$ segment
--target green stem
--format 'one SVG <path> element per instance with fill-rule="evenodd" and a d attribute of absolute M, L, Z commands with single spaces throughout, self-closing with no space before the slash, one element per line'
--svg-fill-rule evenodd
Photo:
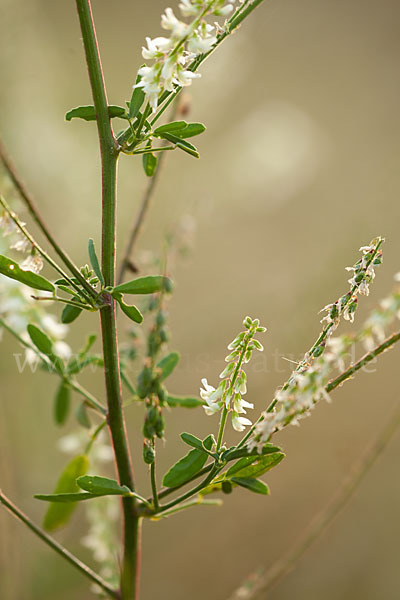
<path fill-rule="evenodd" d="M 251 335 L 250 332 L 246 336 L 244 345 L 234 372 L 231 380 L 229 388 L 223 396 L 224 406 L 221 416 L 218 435 L 217 440 L 216 451 L 218 452 L 221 446 L 227 418 L 229 409 L 226 405 L 225 399 L 230 390 L 233 390 L 234 386 L 242 364 L 248 345 L 250 341 L 254 335 L 254 331 Z"/>
<path fill-rule="evenodd" d="M 387 350 L 397 342 L 400 340 L 400 331 L 393 334 L 378 346 L 371 351 L 367 353 L 358 361 L 352 365 L 337 377 L 328 383 L 325 389 L 329 393 L 342 384 L 347 380 L 355 373 L 382 353 Z"/>
<path fill-rule="evenodd" d="M 33 523 L 28 517 L 9 500 L 0 490 L 0 501 L 10 512 L 14 516 L 22 522 L 43 541 L 88 578 L 102 588 L 111 598 L 119 598 L 118 592 L 115 590 L 96 573 L 40 528 Z"/>
<path fill-rule="evenodd" d="M 80 282 L 83 288 L 88 292 L 91 297 L 95 297 L 96 292 L 82 275 L 79 269 L 74 263 L 68 255 L 59 245 L 51 234 L 48 227 L 41 216 L 32 197 L 18 175 L 14 166 L 11 161 L 3 144 L 0 139 L 0 157 L 11 180 L 15 186 L 34 220 L 50 244 L 69 270 Z"/>
<path fill-rule="evenodd" d="M 164 512 L 196 494 L 206 487 L 211 482 L 221 469 L 223 467 L 218 467 L 214 464 L 209 474 L 204 481 L 191 490 L 167 504 L 161 507 L 159 512 Z"/>
<path fill-rule="evenodd" d="M 97 120 L 102 166 L 102 271 L 106 286 L 114 287 L 115 271 L 116 203 L 116 172 L 118 152 L 108 113 L 108 105 L 91 9 L 89 0 L 76 0 Z M 100 313 L 108 411 L 108 422 L 112 439 L 120 485 L 126 485 L 134 491 L 134 481 L 123 412 L 116 324 L 115 303 L 110 294 L 104 293 L 105 304 Z M 124 554 L 121 567 L 121 600 L 136 600 L 138 596 L 138 578 L 140 559 L 140 521 L 136 509 L 136 502 L 134 498 L 127 497 L 122 499 L 124 518 L 123 530 L 124 544 Z"/>
<path fill-rule="evenodd" d="M 138 238 L 143 226 L 144 221 L 149 211 L 150 205 L 161 171 L 164 160 L 165 154 L 162 153 L 158 159 L 158 163 L 154 174 L 149 180 L 143 196 L 138 214 L 133 222 L 124 251 L 119 272 L 117 279 L 117 284 L 122 283 L 126 271 L 131 263 L 131 258 L 135 248 Z M 175 103 L 172 108 L 170 117 L 172 122 L 175 119 L 179 105 Z"/>
<path fill-rule="evenodd" d="M 162 518 L 166 518 L 178 512 L 180 512 L 188 508 L 195 506 L 203 505 L 214 506 L 222 506 L 222 500 L 218 499 L 211 500 L 201 499 L 197 499 L 180 506 L 173 508 L 158 515 L 154 517 L 155 519 Z"/>
<path fill-rule="evenodd" d="M 160 507 L 157 489 L 157 487 L 155 469 L 155 458 L 152 464 L 151 462 L 150 470 L 151 484 L 153 496 L 153 501 L 154 509 L 157 513 L 158 512 Z M 154 447 L 154 443 L 153 441 L 153 445 Z"/>

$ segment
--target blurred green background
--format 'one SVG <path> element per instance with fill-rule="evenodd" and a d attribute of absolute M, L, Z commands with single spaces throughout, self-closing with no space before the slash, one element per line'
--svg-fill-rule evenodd
<path fill-rule="evenodd" d="M 282 356 L 298 359 L 320 331 L 318 310 L 347 290 L 345 267 L 358 259 L 358 248 L 379 233 L 386 237 L 384 266 L 380 268 L 370 296 L 362 301 L 357 318 L 359 322 L 392 287 L 392 274 L 399 270 L 400 41 L 400 14 L 398 1 L 267 0 L 201 69 L 202 78 L 189 89 L 192 105 L 190 120 L 206 122 L 208 130 L 199 140 L 200 162 L 178 151 L 169 156 L 139 248 L 160 251 L 163 234 L 187 213 L 196 219 L 197 231 L 191 257 L 175 269 L 176 291 L 170 303 L 171 346 L 184 356 L 169 388 L 176 393 L 197 393 L 201 376 L 215 383 L 228 345 L 247 313 L 268 325 L 264 355 L 249 368 L 249 399 L 262 411 L 291 369 Z M 399 349 L 380 359 L 376 374 L 362 374 L 334 394 L 334 404 L 323 404 L 298 428 L 290 428 L 277 437 L 288 458 L 266 478 L 273 492 L 266 498 L 240 491 L 225 499 L 224 508 L 199 508 L 159 523 L 144 523 L 142 600 L 225 599 L 250 571 L 269 565 L 294 543 L 316 512 L 326 504 L 399 399 L 398 385 Z M 100 184 L 95 124 L 63 121 L 66 110 L 91 100 L 74 2 L 0 0 L 2 26 L 1 47 L 0 129 L 9 150 L 57 236 L 79 264 L 86 262 L 87 237 L 99 240 Z M 302 557 L 294 571 L 265 597 L 275 600 L 377 600 L 397 600 L 400 596 L 398 541 L 400 534 L 398 461 L 400 436 L 396 437 L 330 530 Z M 0 464 L 2 489 L 38 522 L 45 508 L 31 496 L 50 489 L 67 458 L 54 446 L 60 434 L 50 419 L 56 381 L 39 372 L 34 378 L 19 374 L 12 354 L 20 349 L 8 336 L 1 343 Z M 6 513 L 0 511 L 0 597 L 5 600 L 82 600 L 92 597 L 86 581 Z M 122 104 L 130 95 L 145 35 L 161 35 L 159 20 L 165 1 L 94 0 L 93 4 L 110 103 Z M 176 435 L 183 430 L 204 435 L 218 420 L 197 412 L 177 410 L 167 416 L 167 441 L 159 453 L 159 473 L 186 451 Z M 146 184 L 139 160 L 120 158 L 119 209 L 119 251 Z M 91 560 L 79 543 L 87 524 L 80 509 L 69 528 L 56 535 L 65 545 Z M 133 406 L 126 417 L 134 451 L 141 446 L 141 409 Z M 76 346 L 82 343 L 85 325 L 96 331 L 96 315 L 72 328 L 69 340 Z M 140 457 L 134 459 L 140 490 L 148 490 L 147 472 Z M 100 371 L 85 382 L 101 398 L 105 398 Z M 127 322 L 121 321 L 120 338 Z"/>

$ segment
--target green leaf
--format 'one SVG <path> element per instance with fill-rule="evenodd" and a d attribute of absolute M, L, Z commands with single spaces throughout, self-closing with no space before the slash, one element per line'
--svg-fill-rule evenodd
<path fill-rule="evenodd" d="M 181 121 L 176 121 L 168 123 L 158 127 L 154 130 L 154 135 L 158 136 L 163 137 L 163 134 L 171 132 L 178 132 L 181 130 L 185 130 L 188 125 L 186 121 L 180 120 Z M 181 135 L 178 133 L 176 133 L 176 135 Z"/>
<path fill-rule="evenodd" d="M 265 495 L 269 495 L 269 489 L 267 485 L 263 482 L 259 480 L 252 478 L 242 478 L 236 477 L 231 479 L 232 482 L 253 492 Z"/>
<path fill-rule="evenodd" d="M 88 245 L 88 250 L 90 262 L 93 269 L 93 270 L 97 276 L 102 286 L 104 286 L 104 280 L 99 263 L 95 248 L 94 242 L 92 238 L 89 238 Z"/>
<path fill-rule="evenodd" d="M 258 453 L 257 449 L 253 449 L 250 453 L 245 446 L 240 448 L 234 447 L 229 449 L 222 454 L 222 458 L 229 461 L 244 457 L 253 456 L 257 457 L 277 452 L 282 452 L 281 448 L 274 445 L 270 443 L 264 445 L 261 453 L 262 454 Z"/>
<path fill-rule="evenodd" d="M 113 297 L 115 292 L 119 293 L 134 294 L 150 294 L 164 290 L 168 292 L 172 290 L 172 282 L 168 277 L 162 276 L 144 276 L 119 285 L 114 288 L 112 292 Z"/>
<path fill-rule="evenodd" d="M 71 121 L 74 118 L 78 118 L 82 119 L 86 121 L 96 121 L 96 116 L 95 109 L 93 105 L 89 105 L 77 107 L 72 109 L 66 113 L 65 118 L 67 121 Z M 113 105 L 109 105 L 108 110 L 110 118 L 118 117 L 122 118 L 126 118 L 126 113 L 125 108 Z"/>
<path fill-rule="evenodd" d="M 90 429 L 91 425 L 91 423 L 88 416 L 86 402 L 85 404 L 85 401 L 78 406 L 76 411 L 75 414 L 77 420 L 80 425 L 87 429 Z"/>
<path fill-rule="evenodd" d="M 116 480 L 105 477 L 88 475 L 77 478 L 77 483 L 80 488 L 92 494 L 103 495 L 110 495 L 131 496 L 132 492 L 126 485 L 120 486 Z"/>
<path fill-rule="evenodd" d="M 230 478 L 234 475 L 241 478 L 254 478 L 259 477 L 269 470 L 273 468 L 279 464 L 285 456 L 283 453 L 278 452 L 276 453 L 268 454 L 264 456 L 254 457 L 246 457 L 242 458 L 229 468 L 225 477 Z"/>
<path fill-rule="evenodd" d="M 208 456 L 203 450 L 197 449 L 192 450 L 171 467 L 169 471 L 165 474 L 162 482 L 165 487 L 174 487 L 182 484 L 191 479 L 194 475 L 200 471 L 207 461 Z M 205 447 L 210 450 L 213 443 L 213 436 L 208 436 L 203 442 Z"/>
<path fill-rule="evenodd" d="M 54 356 L 53 355 L 53 344 L 50 338 L 38 327 L 30 323 L 27 328 L 28 333 L 33 343 L 38 349 L 42 353 L 50 357 Z"/>
<path fill-rule="evenodd" d="M 185 432 L 180 434 L 181 439 L 188 445 L 201 450 L 203 453 L 203 444 L 202 440 L 191 434 Z"/>
<path fill-rule="evenodd" d="M 140 324 L 143 320 L 143 316 L 137 307 L 133 305 L 127 305 L 123 300 L 123 294 L 113 291 L 112 294 L 115 299 L 119 304 L 123 312 L 133 321 Z"/>
<path fill-rule="evenodd" d="M 101 497 L 102 496 L 94 494 L 88 493 L 77 492 L 79 493 L 72 493 L 50 494 L 35 494 L 33 498 L 40 500 L 55 503 L 73 503 L 84 500 L 93 499 Z"/>
<path fill-rule="evenodd" d="M 201 123 L 189 123 L 185 128 L 175 132 L 173 134 L 180 138 L 186 138 L 193 137 L 199 135 L 205 131 L 206 127 Z"/>
<path fill-rule="evenodd" d="M 70 305 L 66 305 L 63 309 L 61 316 L 61 322 L 65 324 L 67 324 L 71 323 L 77 319 L 81 313 L 82 309 L 78 307 Z"/>
<path fill-rule="evenodd" d="M 70 461 L 62 473 L 55 488 L 55 494 L 69 494 L 78 492 L 79 488 L 75 480 L 86 473 L 88 468 L 88 457 L 85 455 L 79 455 Z M 76 506 L 73 502 L 66 505 L 61 505 L 58 503 L 51 503 L 44 518 L 43 525 L 47 531 L 53 531 L 65 525 L 69 520 Z"/>
<path fill-rule="evenodd" d="M 134 88 L 129 105 L 129 116 L 132 120 L 137 116 L 145 98 L 145 94 L 142 88 Z M 138 76 L 137 84 L 140 80 L 140 76 Z"/>
<path fill-rule="evenodd" d="M 154 154 L 150 153 L 144 153 L 142 159 L 143 167 L 145 172 L 148 177 L 152 177 L 155 173 L 158 161 L 157 157 Z"/>
<path fill-rule="evenodd" d="M 159 378 L 160 382 L 164 380 L 172 374 L 177 365 L 179 361 L 180 357 L 179 353 L 175 352 L 171 352 L 171 353 L 161 359 L 157 364 L 157 368 L 161 370 L 161 374 Z"/>
<path fill-rule="evenodd" d="M 55 422 L 59 425 L 63 425 L 68 417 L 70 406 L 70 389 L 68 385 L 64 382 L 62 382 L 59 387 L 56 394 L 54 408 L 54 414 Z"/>
<path fill-rule="evenodd" d="M 195 146 L 175 135 L 168 133 L 163 133 L 159 136 L 166 139 L 181 149 L 193 156 L 199 158 L 200 156 Z"/>
<path fill-rule="evenodd" d="M 0 273 L 10 278 L 18 281 L 34 289 L 51 292 L 55 292 L 55 287 L 50 281 L 39 275 L 30 271 L 22 270 L 16 262 L 0 254 Z"/>
<path fill-rule="evenodd" d="M 199 398 L 193 397 L 176 396 L 168 395 L 167 398 L 167 403 L 170 407 L 174 407 L 195 408 L 201 406 L 205 404 L 205 402 Z"/>
<path fill-rule="evenodd" d="M 68 362 L 68 374 L 74 374 L 78 373 L 83 369 L 88 366 L 93 364 L 102 368 L 104 364 L 103 358 L 99 355 L 88 355 L 86 356 L 84 355 L 81 357 L 74 358 Z"/>

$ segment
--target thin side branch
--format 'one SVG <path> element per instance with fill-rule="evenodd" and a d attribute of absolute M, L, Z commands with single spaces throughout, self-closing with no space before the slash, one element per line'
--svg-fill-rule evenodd
<path fill-rule="evenodd" d="M 115 590 L 95 572 L 40 528 L 36 525 L 18 508 L 4 495 L 0 489 L 0 501 L 12 515 L 22 522 L 43 541 L 77 569 L 88 578 L 99 586 L 112 598 L 118 598 L 118 592 Z"/>

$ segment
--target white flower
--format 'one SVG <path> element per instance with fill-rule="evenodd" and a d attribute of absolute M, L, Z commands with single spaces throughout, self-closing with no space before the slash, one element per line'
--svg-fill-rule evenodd
<path fill-rule="evenodd" d="M 216 390 L 213 386 L 209 385 L 206 378 L 203 378 L 201 381 L 204 389 L 200 388 L 200 397 L 206 401 L 207 405 L 203 407 L 207 415 L 211 415 L 214 414 L 220 410 L 222 406 L 221 398 L 223 393 L 222 387 L 218 387 Z"/>
<path fill-rule="evenodd" d="M 43 268 L 44 265 L 42 257 L 38 254 L 30 254 L 21 264 L 20 266 L 22 270 L 32 271 L 32 272 L 36 273 L 40 273 L 40 272 Z"/>
<path fill-rule="evenodd" d="M 188 30 L 188 25 L 177 19 L 173 12 L 172 8 L 166 8 L 165 13 L 161 18 L 161 26 L 167 30 L 171 30 L 171 34 L 173 38 L 178 39 L 183 38 L 186 34 Z"/>
<path fill-rule="evenodd" d="M 31 244 L 30 243 L 25 237 L 22 237 L 18 239 L 9 247 L 12 249 L 14 249 L 19 252 L 25 252 L 29 248 Z"/>
<path fill-rule="evenodd" d="M 239 432 L 243 431 L 245 428 L 245 426 L 252 425 L 252 422 L 248 419 L 244 417 L 240 417 L 237 412 L 233 411 L 232 416 L 232 425 L 235 430 Z"/>
<path fill-rule="evenodd" d="M 168 52 L 172 47 L 172 43 L 168 38 L 162 37 L 157 37 L 152 40 L 150 37 L 146 37 L 146 40 L 148 48 L 142 47 L 142 56 L 147 60 L 155 59 L 163 57 L 164 53 Z"/>
<path fill-rule="evenodd" d="M 184 16 L 186 17 L 193 16 L 197 16 L 201 10 L 201 3 L 197 2 L 196 6 L 192 4 L 191 0 L 182 0 L 179 5 L 179 8 Z"/>

